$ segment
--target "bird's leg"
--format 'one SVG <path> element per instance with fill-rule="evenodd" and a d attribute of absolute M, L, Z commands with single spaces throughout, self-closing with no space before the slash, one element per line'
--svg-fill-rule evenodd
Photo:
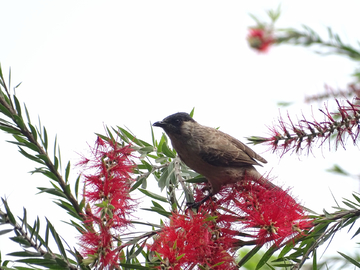
<path fill-rule="evenodd" d="M 188 204 L 188 208 L 198 209 L 200 206 L 210 198 L 211 198 L 213 194 L 211 193 L 210 193 L 207 195 L 201 200 L 200 201 Z"/>

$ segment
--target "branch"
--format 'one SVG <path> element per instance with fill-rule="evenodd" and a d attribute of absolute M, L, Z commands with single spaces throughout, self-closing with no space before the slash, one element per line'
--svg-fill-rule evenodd
<path fill-rule="evenodd" d="M 15 221 L 13 214 L 12 214 L 6 201 L 2 199 L 4 205 L 6 210 L 6 213 L 0 210 L 0 224 L 8 224 L 14 228 L 7 232 L 14 231 L 17 236 L 10 239 L 24 247 L 24 252 L 16 252 L 8 254 L 12 256 L 31 257 L 31 258 L 38 257 L 42 257 L 42 259 L 39 258 L 35 259 L 23 259 L 17 260 L 17 262 L 24 263 L 31 263 L 27 260 L 38 260 L 32 264 L 35 264 L 45 266 L 53 266 L 66 265 L 66 269 L 78 269 L 76 265 L 70 264 L 59 236 L 49 221 L 47 222 L 45 242 L 39 234 L 40 224 L 39 218 L 34 222 L 34 226 L 31 226 L 26 222 L 27 218 L 26 209 L 24 209 L 24 215 L 21 225 Z M 48 240 L 49 230 L 59 248 L 61 255 L 53 253 L 48 246 Z M 32 253 L 26 249 L 29 248 L 36 250 L 36 253 Z M 46 249 L 42 248 L 43 245 Z"/>
<path fill-rule="evenodd" d="M 46 166 L 47 170 L 39 168 L 32 172 L 39 172 L 47 176 L 58 183 L 63 193 L 73 207 L 76 215 L 81 219 L 80 213 L 82 212 L 81 208 L 78 203 L 76 198 L 73 196 L 67 183 L 67 179 L 64 180 L 58 170 L 59 159 L 54 152 L 54 164 L 51 160 L 47 152 L 48 142 L 45 126 L 43 129 L 43 134 L 31 124 L 28 112 L 25 105 L 25 108 L 28 120 L 28 128 L 25 124 L 25 122 L 22 116 L 21 107 L 19 102 L 15 94 L 11 96 L 10 92 L 5 82 L 0 65 L 0 112 L 12 121 L 7 121 L 3 119 L 0 119 L 0 128 L 6 132 L 13 135 L 16 141 L 10 142 L 19 146 L 19 151 L 26 157 L 41 164 Z M 30 154 L 23 149 L 27 148 L 37 153 L 37 155 Z M 68 165 L 66 174 L 68 176 L 70 169 L 70 162 Z M 41 140 L 41 145 L 38 141 L 38 134 Z M 55 151 L 56 149 L 56 141 L 55 143 Z"/>
<path fill-rule="evenodd" d="M 328 27 L 328 31 L 329 41 L 324 41 L 314 30 L 309 27 L 304 25 L 303 27 L 304 31 L 300 31 L 293 28 L 287 29 L 279 29 L 280 33 L 284 33 L 281 35 L 276 37 L 275 43 L 280 44 L 284 43 L 287 44 L 308 46 L 317 45 L 331 49 L 327 52 L 318 52 L 321 54 L 340 54 L 345 55 L 354 60 L 358 61 L 360 58 L 360 54 L 359 49 L 356 49 L 350 45 L 344 44 L 338 34 L 333 33 L 330 27 Z"/>
<path fill-rule="evenodd" d="M 267 138 L 261 137 L 251 137 L 247 139 L 254 144 L 263 143 L 270 145 L 273 151 L 280 151 L 282 155 L 291 150 L 297 153 L 304 149 L 310 151 L 311 147 L 316 141 L 320 141 L 320 146 L 326 141 L 331 139 L 332 135 L 336 135 L 335 144 L 336 142 L 336 147 L 340 144 L 345 148 L 345 143 L 346 136 L 351 137 L 355 145 L 360 131 L 359 127 L 360 115 L 360 106 L 347 100 L 348 105 L 341 105 L 339 101 L 335 100 L 338 106 L 336 113 L 330 113 L 327 107 L 326 110 L 318 109 L 324 114 L 325 119 L 321 123 L 316 120 L 308 121 L 303 115 L 303 119 L 294 124 L 289 115 L 288 116 L 289 122 L 285 122 L 281 116 L 278 121 L 280 125 L 269 128 L 272 136 Z M 334 119 L 339 118 L 339 120 Z"/>

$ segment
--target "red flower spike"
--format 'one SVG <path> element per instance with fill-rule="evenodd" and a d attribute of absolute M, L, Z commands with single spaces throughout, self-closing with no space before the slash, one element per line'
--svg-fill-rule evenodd
<path fill-rule="evenodd" d="M 328 140 L 330 148 L 331 135 L 335 134 L 335 147 L 341 146 L 345 148 L 346 137 L 350 137 L 354 143 L 356 142 L 360 133 L 359 125 L 360 119 L 358 99 L 353 102 L 346 100 L 347 104 L 343 106 L 337 99 L 337 112 L 333 113 L 329 111 L 327 107 L 319 110 L 324 114 L 324 120 L 320 122 L 315 119 L 313 121 L 309 121 L 303 116 L 295 124 L 288 115 L 288 122 L 284 121 L 280 115 L 277 126 L 269 127 L 270 134 L 269 138 L 262 138 L 256 143 L 265 143 L 269 145 L 272 151 L 279 151 L 281 156 L 289 151 L 299 152 L 303 150 L 310 152 L 313 145 L 317 142 L 321 145 Z M 333 118 L 334 114 L 338 116 L 338 118 Z"/>
<path fill-rule="evenodd" d="M 215 270 L 226 269 L 237 269 L 233 258 L 229 251 L 233 244 L 233 239 L 228 234 L 223 232 L 217 225 L 216 219 L 202 211 L 197 214 L 191 212 L 187 215 L 182 215 L 175 212 L 170 219 L 170 224 L 164 226 L 159 236 L 150 248 L 152 251 L 156 251 L 162 258 L 163 262 L 163 266 L 172 267 L 168 269 L 192 269 L 197 265 L 204 267 L 210 267 Z"/>
<path fill-rule="evenodd" d="M 261 28 L 251 28 L 250 27 L 249 32 L 247 39 L 251 48 L 253 48 L 260 52 L 267 52 L 271 44 L 275 43 L 273 42 L 275 41 L 271 32 Z"/>
<path fill-rule="evenodd" d="M 134 202 L 130 197 L 129 193 L 132 180 L 130 176 L 134 166 L 130 159 L 132 150 L 129 145 L 122 147 L 115 141 L 106 141 L 98 137 L 95 145 L 92 151 L 93 159 L 83 159 L 79 164 L 85 166 L 94 172 L 85 176 L 85 189 L 84 196 L 87 203 L 86 210 L 86 217 L 84 222 L 86 230 L 80 238 L 82 249 L 82 254 L 88 258 L 86 260 L 96 264 L 99 269 L 103 269 L 109 266 L 117 264 L 119 252 L 113 242 L 115 237 L 130 224 L 128 218 L 134 207 Z"/>
<path fill-rule="evenodd" d="M 234 226 L 239 225 L 247 230 L 251 229 L 253 235 L 259 244 L 264 244 L 270 241 L 274 241 L 278 245 L 287 239 L 294 237 L 298 235 L 311 226 L 311 220 L 309 220 L 300 204 L 285 191 L 279 188 L 273 189 L 268 189 L 254 181 L 249 177 L 244 180 L 231 185 L 225 186 L 219 193 L 214 202 L 210 200 L 203 204 L 200 209 L 216 217 L 217 225 L 224 231 L 228 230 L 228 235 L 234 239 L 236 236 Z M 197 200 L 202 198 L 202 191 L 198 188 L 195 194 Z M 219 209 L 228 209 L 224 212 L 220 211 Z"/>
<path fill-rule="evenodd" d="M 293 239 L 304 234 L 304 230 L 311 227 L 311 222 L 305 214 L 301 206 L 285 191 L 279 188 L 270 190 L 247 177 L 242 181 L 223 187 L 217 195 L 200 206 L 197 215 L 190 210 L 184 215 L 174 213 L 167 226 L 166 224 L 150 249 L 160 256 L 162 261 L 162 267 L 169 267 L 166 269 L 193 269 L 197 265 L 203 268 L 209 267 L 213 269 L 237 269 L 233 259 L 232 247 L 240 247 L 244 243 L 239 236 L 255 237 L 257 243 L 262 245 L 269 242 L 279 245 L 288 239 Z M 204 196 L 205 185 L 198 185 L 195 191 L 195 199 L 199 202 Z"/>

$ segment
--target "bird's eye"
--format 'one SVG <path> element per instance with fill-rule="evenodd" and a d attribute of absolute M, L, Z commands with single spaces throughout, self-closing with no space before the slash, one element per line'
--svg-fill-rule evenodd
<path fill-rule="evenodd" d="M 180 122 L 180 120 L 178 119 L 174 119 L 174 124 L 179 124 Z"/>

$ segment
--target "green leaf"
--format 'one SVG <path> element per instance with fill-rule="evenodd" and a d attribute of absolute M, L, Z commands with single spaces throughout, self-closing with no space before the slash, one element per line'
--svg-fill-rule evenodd
<path fill-rule="evenodd" d="M 142 147 L 145 145 L 141 142 L 143 141 L 138 140 L 136 137 L 126 130 L 120 127 L 118 127 L 118 128 L 123 135 L 130 139 L 130 141 L 135 143 L 136 144 L 141 147 Z M 152 146 L 149 144 L 147 144 L 147 146 Z"/>
<path fill-rule="evenodd" d="M 278 250 L 278 248 L 274 245 L 272 246 L 267 250 L 258 263 L 256 267 L 256 270 L 260 269 L 271 257 L 274 253 L 274 252 Z"/>
<path fill-rule="evenodd" d="M 15 135 L 21 135 L 21 133 L 18 129 L 5 126 L 1 126 L 1 122 L 0 124 L 0 129 L 8 133 Z"/>
<path fill-rule="evenodd" d="M 360 263 L 354 259 L 344 254 L 345 253 L 337 252 L 347 260 L 353 264 L 357 267 L 360 267 Z"/>
<path fill-rule="evenodd" d="M 37 172 L 41 173 L 51 179 L 56 181 L 57 182 L 59 181 L 55 174 L 49 171 L 43 170 L 36 171 L 36 170 L 33 172 Z"/>
<path fill-rule="evenodd" d="M 343 201 L 344 204 L 351 208 L 355 210 L 357 210 L 359 205 L 357 205 L 350 201 L 346 202 L 348 201 Z"/>
<path fill-rule="evenodd" d="M 16 96 L 14 95 L 13 97 L 14 99 L 16 110 L 19 116 L 21 117 L 22 113 L 21 112 L 21 107 L 19 102 Z"/>
<path fill-rule="evenodd" d="M 360 233 L 360 226 L 357 231 L 355 233 L 351 238 L 352 239 Z"/>
<path fill-rule="evenodd" d="M 190 183 L 201 183 L 209 181 L 204 177 L 202 175 L 198 175 L 200 176 L 197 176 L 193 178 L 186 180 L 185 181 L 185 182 Z"/>
<path fill-rule="evenodd" d="M 131 192 L 135 190 L 141 185 L 142 185 L 143 181 L 147 179 L 146 178 L 142 176 L 139 176 L 135 183 L 135 184 L 132 185 L 130 191 Z"/>
<path fill-rule="evenodd" d="M 156 158 L 155 161 L 157 163 L 167 162 L 169 159 L 168 157 L 159 157 L 161 158 Z"/>
<path fill-rule="evenodd" d="M 149 172 L 152 171 L 153 167 L 152 168 L 151 164 L 144 160 L 141 160 L 142 164 L 145 165 L 146 168 Z"/>
<path fill-rule="evenodd" d="M 168 199 L 155 193 L 153 193 L 147 190 L 139 188 L 138 190 L 147 196 L 157 200 L 162 201 L 167 203 L 168 201 L 166 200 Z"/>
<path fill-rule="evenodd" d="M 145 146 L 147 147 L 143 147 L 138 150 L 140 153 L 146 153 L 144 154 L 149 153 L 150 153 L 154 151 L 154 147 L 152 146 Z"/>
<path fill-rule="evenodd" d="M 164 133 L 163 133 L 161 138 L 157 147 L 157 153 L 160 154 L 162 149 L 162 145 L 163 143 L 167 143 L 167 138 Z"/>
<path fill-rule="evenodd" d="M 169 176 L 169 167 L 165 167 L 162 171 L 162 173 L 159 180 L 158 181 L 158 185 L 161 190 L 162 191 L 166 186 L 166 182 Z"/>
<path fill-rule="evenodd" d="M 152 141 L 154 148 L 156 146 L 156 142 L 154 133 L 152 123 L 151 125 L 151 121 L 150 123 L 151 133 Z"/>
<path fill-rule="evenodd" d="M 5 201 L 2 197 L 1 199 L 2 201 L 6 211 L 7 217 L 11 223 L 11 224 L 15 225 L 16 223 L 16 221 L 12 213 L 11 212 L 6 200 Z"/>
<path fill-rule="evenodd" d="M 158 208 L 152 207 L 151 209 L 147 208 L 140 208 L 143 210 L 148 211 L 155 212 L 159 214 L 168 218 L 173 215 L 172 214 L 172 213 Z"/>
<path fill-rule="evenodd" d="M 173 151 L 172 152 L 166 143 L 164 143 L 163 142 L 162 147 L 161 149 L 163 153 L 167 156 L 171 158 L 175 158 L 176 156 Z"/>
<path fill-rule="evenodd" d="M 17 260 L 17 262 L 29 264 L 31 265 L 32 264 L 43 266 L 43 267 L 53 269 L 60 269 L 64 270 L 65 269 L 64 266 L 59 266 L 55 260 L 46 259 L 42 259 L 28 258 L 27 259 L 23 259 Z"/>
<path fill-rule="evenodd" d="M 359 204 L 360 202 L 360 198 L 353 193 L 352 195 L 356 200 Z"/>
<path fill-rule="evenodd" d="M 59 162 L 58 158 L 54 155 L 54 166 L 56 171 L 58 171 L 59 163 Z"/>
<path fill-rule="evenodd" d="M 21 257 L 42 257 L 42 254 L 38 252 L 32 252 L 25 250 L 20 252 L 15 252 L 7 254 L 7 255 Z"/>
<path fill-rule="evenodd" d="M 153 227 L 157 228 L 161 228 L 163 227 L 157 224 L 152 223 L 148 223 L 136 221 L 131 221 L 131 223 L 136 224 L 144 225 Z"/>
<path fill-rule="evenodd" d="M 295 102 L 288 102 L 282 101 L 284 102 L 279 101 L 281 102 L 277 102 L 277 106 L 282 107 L 287 107 L 293 104 Z"/>
<path fill-rule="evenodd" d="M 313 254 L 313 270 L 317 270 L 317 249 L 314 249 Z"/>
<path fill-rule="evenodd" d="M 29 126 L 30 128 L 31 122 L 30 116 L 26 105 L 26 104 L 24 104 L 24 106 L 27 118 Z M 20 84 L 22 83 L 18 84 L 18 87 Z"/>
<path fill-rule="evenodd" d="M 1 104 L 0 105 L 0 112 L 1 112 L 10 118 L 14 117 L 13 116 L 9 110 Z"/>
<path fill-rule="evenodd" d="M 333 167 L 326 170 L 328 172 L 336 173 L 341 175 L 348 176 L 349 174 L 349 173 L 342 169 L 339 165 L 335 164 L 334 163 Z"/>
<path fill-rule="evenodd" d="M 42 191 L 37 194 L 43 193 L 47 193 L 67 199 L 66 195 L 62 192 L 56 189 L 52 188 L 43 188 L 39 187 L 37 188 Z"/>
<path fill-rule="evenodd" d="M 82 175 L 79 175 L 76 180 L 75 185 L 75 195 L 77 199 L 78 197 L 78 193 L 79 187 L 81 176 Z M 70 164 L 70 161 L 69 162 Z"/>
<path fill-rule="evenodd" d="M 44 138 L 43 145 L 46 151 L 47 151 L 48 147 L 48 139 L 47 132 L 45 127 L 43 127 L 43 133 L 44 131 L 43 138 Z"/>
<path fill-rule="evenodd" d="M 1 231 L 0 230 L 0 235 L 4 235 L 5 234 L 13 231 L 13 229 L 6 229 Z"/>
<path fill-rule="evenodd" d="M 29 122 L 28 125 L 31 131 L 32 136 L 34 137 L 35 141 L 37 141 L 37 132 L 34 126 Z"/>
<path fill-rule="evenodd" d="M 27 240 L 27 239 L 22 236 L 14 236 L 16 237 L 12 237 L 8 238 L 15 242 L 26 247 L 31 247 L 31 245 Z"/>
<path fill-rule="evenodd" d="M 28 148 L 36 152 L 38 152 L 38 150 L 35 144 L 25 141 L 24 142 L 8 141 L 7 142 L 20 146 L 23 146 Z M 14 137 L 18 135 L 13 135 Z"/>
<path fill-rule="evenodd" d="M 55 201 L 56 202 L 53 202 L 62 208 L 66 210 L 73 216 L 79 219 L 80 219 L 80 217 L 72 205 L 73 204 L 70 204 L 62 200 L 59 200 L 59 202 Z"/>
<path fill-rule="evenodd" d="M 190 113 L 189 115 L 191 115 L 189 116 L 193 118 L 195 108 L 194 106 Z"/>
<path fill-rule="evenodd" d="M 50 222 L 46 217 L 46 219 L 47 223 L 52 234 L 55 241 L 62 256 L 66 259 L 67 259 L 67 256 L 64 248 L 60 238 L 58 234 L 51 223 Z"/>
<path fill-rule="evenodd" d="M 152 200 L 153 201 L 151 201 L 153 205 L 157 208 L 159 208 L 163 210 L 165 210 L 162 205 L 161 205 L 158 203 Z"/>
<path fill-rule="evenodd" d="M 281 251 L 278 257 L 281 258 L 283 257 L 290 251 L 294 248 L 294 243 L 293 241 L 289 241 L 286 245 Z"/>
<path fill-rule="evenodd" d="M 65 170 L 65 181 L 68 182 L 68 180 L 70 172 L 70 161 L 69 161 Z"/>
<path fill-rule="evenodd" d="M 145 267 L 140 265 L 131 264 L 127 263 L 120 263 L 120 266 L 124 267 L 126 269 L 134 269 L 145 270 L 149 270 L 149 267 Z"/>
<path fill-rule="evenodd" d="M 13 115 L 13 118 L 15 122 L 21 129 L 25 129 L 25 125 L 22 118 L 21 117 L 17 115 Z"/>
<path fill-rule="evenodd" d="M 139 248 L 131 254 L 128 258 L 131 259 L 133 259 L 137 257 L 143 250 L 143 245 L 141 246 L 137 245 L 135 246 Z"/>
<path fill-rule="evenodd" d="M 239 262 L 237 266 L 239 267 L 242 266 L 249 260 L 261 249 L 261 245 L 256 245 L 253 249 L 246 254 Z"/>
<path fill-rule="evenodd" d="M 37 240 L 39 235 L 40 225 L 40 221 L 38 216 L 37 218 L 34 222 L 34 224 L 32 228 L 31 228 L 29 224 L 27 224 L 27 228 L 30 230 L 31 236 L 30 234 L 30 239 L 32 239 L 34 235 L 35 237 L 35 243 Z"/>
<path fill-rule="evenodd" d="M 19 146 L 19 152 L 24 156 L 29 159 L 39 163 L 43 165 L 45 165 L 45 162 L 39 158 L 30 154 L 29 154 Z"/>

